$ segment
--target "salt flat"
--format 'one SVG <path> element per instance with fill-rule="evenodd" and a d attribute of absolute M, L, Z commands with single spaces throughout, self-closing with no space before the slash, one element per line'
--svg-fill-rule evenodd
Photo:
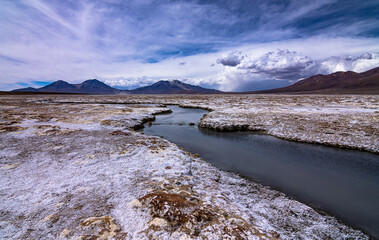
<path fill-rule="evenodd" d="M 221 171 L 164 139 L 144 135 L 133 130 L 139 128 L 144 121 L 151 120 L 155 114 L 167 111 L 166 107 L 159 104 L 177 104 L 188 107 L 199 107 L 213 110 L 200 121 L 200 126 L 222 131 L 241 129 L 257 131 L 288 139 L 354 148 L 378 152 L 379 96 L 313 96 L 227 95 L 154 96 L 134 95 L 94 96 L 2 96 L 0 100 L 1 117 L 0 130 L 0 217 L 0 238 L 91 239 L 95 238 L 110 239 L 184 239 L 188 238 L 211 239 L 223 238 L 228 239 L 301 239 L 305 238 L 324 239 L 369 239 L 366 235 L 343 224 L 333 217 L 322 214 L 282 193 L 244 179 L 234 174 Z M 148 106 L 140 103 L 153 103 Z"/>
<path fill-rule="evenodd" d="M 200 126 L 220 131 L 247 130 L 256 131 L 291 140 L 358 149 L 374 152 L 379 152 L 379 95 L 373 95 L 247 95 L 131 95 L 114 96 L 103 99 L 99 96 L 82 98 L 76 97 L 72 101 L 82 102 L 102 100 L 106 102 L 121 102 L 176 104 L 185 107 L 198 107 L 211 110 L 200 122 Z M 58 101 L 66 101 L 61 99 L 54 99 Z"/>

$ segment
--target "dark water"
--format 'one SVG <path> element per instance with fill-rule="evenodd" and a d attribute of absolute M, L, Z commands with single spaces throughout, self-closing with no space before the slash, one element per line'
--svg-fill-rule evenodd
<path fill-rule="evenodd" d="M 168 106 L 173 110 L 173 114 L 157 115 L 156 120 L 151 127 L 146 126 L 143 130 L 145 134 L 161 136 L 190 152 L 199 154 L 202 158 L 218 168 L 239 173 L 253 180 L 280 190 L 300 201 L 336 216 L 347 223 L 362 230 L 379 240 L 379 156 L 371 153 L 288 141 L 265 135 L 255 134 L 247 132 L 223 133 L 200 129 L 196 126 L 200 119 L 207 111 L 198 109 L 181 108 L 177 106 Z M 188 126 L 191 121 L 195 126 Z"/>

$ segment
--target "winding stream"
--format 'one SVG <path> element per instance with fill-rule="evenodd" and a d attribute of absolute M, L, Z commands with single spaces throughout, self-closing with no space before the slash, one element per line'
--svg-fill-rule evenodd
<path fill-rule="evenodd" d="M 208 111 L 200 109 L 181 108 L 177 106 L 168 106 L 174 113 L 158 115 L 151 126 L 146 126 L 143 131 L 147 135 L 161 136 L 190 152 L 199 154 L 201 158 L 222 170 L 233 171 L 251 179 L 284 192 L 290 196 L 313 207 L 329 213 L 341 219 L 347 223 L 360 229 L 372 236 L 379 239 L 379 156 L 371 153 L 353 150 L 341 149 L 319 145 L 301 143 L 283 140 L 271 136 L 246 132 L 216 132 L 209 130 L 199 129 L 197 125 L 200 119 Z M 191 127 L 189 123 L 196 123 Z"/>

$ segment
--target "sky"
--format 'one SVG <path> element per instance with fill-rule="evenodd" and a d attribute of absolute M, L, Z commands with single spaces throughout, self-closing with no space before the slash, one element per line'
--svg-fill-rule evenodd
<path fill-rule="evenodd" d="M 154 0 L 67 0 L 0 0 L 0 91 L 26 87 L 40 87 L 57 80 L 64 80 L 70 83 L 80 83 L 87 79 L 97 79 L 115 88 L 130 89 L 148 85 L 160 80 L 175 79 L 191 84 L 228 91 L 246 91 L 267 89 L 285 86 L 316 74 L 326 74 L 338 71 L 351 71 L 362 72 L 379 66 L 379 1 L 375 0 L 267 0 L 263 1 L 247 0 L 200 0 L 196 1 Z"/>

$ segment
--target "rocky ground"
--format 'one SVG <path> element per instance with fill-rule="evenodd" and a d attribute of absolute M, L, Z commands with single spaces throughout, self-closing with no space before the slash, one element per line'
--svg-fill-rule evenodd
<path fill-rule="evenodd" d="M 1 96 L 0 104 L 0 239 L 241 239 L 369 239 L 366 235 L 343 224 L 334 218 L 318 213 L 311 208 L 267 187 L 251 182 L 231 173 L 222 172 L 195 156 L 180 149 L 162 138 L 147 136 L 133 130 L 141 127 L 142 122 L 153 119 L 155 114 L 166 111 L 165 107 L 157 104 L 177 104 L 207 108 L 214 110 L 201 120 L 201 126 L 222 130 L 232 130 L 237 128 L 263 131 L 273 135 L 301 140 L 340 145 L 378 152 L 378 96 L 317 96 L 311 97 L 267 96 L 125 96 Z M 316 126 L 323 123 L 328 125 L 316 131 Z M 363 143 L 353 143 L 353 137 L 361 139 Z M 148 106 L 140 103 L 155 103 Z"/>

